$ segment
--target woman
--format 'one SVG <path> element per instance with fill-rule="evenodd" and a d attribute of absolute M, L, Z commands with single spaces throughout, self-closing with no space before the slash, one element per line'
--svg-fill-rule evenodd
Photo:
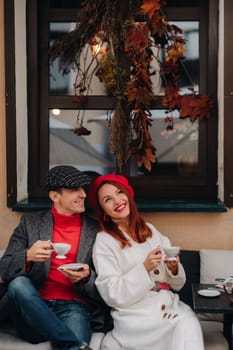
<path fill-rule="evenodd" d="M 162 247 L 170 246 L 170 240 L 159 233 L 153 225 L 144 222 L 143 218 L 139 215 L 134 199 L 134 191 L 125 177 L 113 174 L 101 176 L 94 180 L 89 190 L 89 203 L 96 211 L 101 225 L 102 231 L 98 233 L 93 252 L 93 258 L 97 273 L 96 285 L 105 302 L 110 306 L 114 325 L 113 329 L 105 338 L 101 349 L 113 350 L 117 349 L 130 350 L 204 350 L 202 332 L 198 320 L 190 307 L 179 300 L 179 295 L 173 292 L 180 290 L 185 282 L 185 273 L 177 255 L 175 261 L 167 261 Z"/>

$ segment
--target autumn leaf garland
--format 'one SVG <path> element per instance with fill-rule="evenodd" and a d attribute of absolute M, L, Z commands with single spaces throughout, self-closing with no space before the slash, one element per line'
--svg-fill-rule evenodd
<path fill-rule="evenodd" d="M 162 100 L 162 105 L 170 113 L 175 110 L 179 111 L 181 118 L 189 118 L 193 123 L 197 118 L 201 120 L 209 117 L 214 104 L 208 97 L 197 93 L 194 88 L 194 84 L 190 81 L 189 93 L 182 96 L 179 85 L 179 75 L 183 67 L 182 61 L 185 50 L 185 40 L 181 29 L 169 23 L 163 13 L 162 8 L 166 5 L 166 1 L 156 0 L 125 0 L 123 4 L 117 0 L 97 0 L 93 2 L 84 0 L 80 18 L 82 19 L 76 29 L 64 38 L 54 42 L 50 52 L 52 59 L 60 57 L 60 68 L 63 72 L 76 65 L 77 71 L 75 100 L 78 106 L 80 100 L 80 107 L 85 105 L 85 97 L 88 93 L 88 88 L 90 84 L 88 72 L 80 72 L 79 67 L 80 50 L 87 44 L 92 45 L 99 44 L 104 45 L 106 49 L 99 59 L 95 71 L 96 76 L 104 83 L 107 94 L 115 98 L 115 110 L 112 117 L 110 141 L 111 151 L 115 154 L 120 170 L 132 154 L 135 158 L 139 167 L 144 166 L 149 172 L 156 159 L 156 148 L 151 139 L 150 128 L 152 121 L 150 109 L 152 103 L 155 99 L 151 78 L 151 66 L 152 59 L 157 59 L 160 67 L 160 74 L 162 78 L 164 87 L 164 96 Z M 152 47 L 160 50 L 164 59 L 160 61 L 159 57 L 154 57 Z M 82 125 L 74 131 L 78 134 L 89 134 Z M 172 128 L 172 115 L 168 116 L 169 120 Z M 96 65 L 96 59 L 92 60 Z"/>

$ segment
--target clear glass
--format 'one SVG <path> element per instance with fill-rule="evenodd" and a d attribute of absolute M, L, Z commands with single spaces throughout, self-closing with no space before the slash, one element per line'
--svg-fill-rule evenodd
<path fill-rule="evenodd" d="M 176 21 L 178 22 L 171 22 L 181 28 L 182 28 L 184 36 L 187 41 L 185 46 L 186 50 L 184 54 L 183 67 L 180 72 L 180 84 L 183 92 L 188 92 L 187 88 L 193 82 L 197 91 L 199 88 L 199 21 Z M 49 93 L 52 95 L 74 95 L 74 85 L 76 78 L 76 68 L 65 74 L 59 71 L 59 60 L 57 59 L 49 63 Z M 90 64 L 91 66 L 87 75 L 91 78 L 88 87 L 87 95 L 106 95 L 104 84 L 99 81 L 98 77 L 96 77 L 95 72 L 98 63 L 97 59 L 93 59 L 93 54 L 91 46 L 87 44 L 81 54 L 80 65 L 80 70 L 84 71 Z M 155 47 L 151 49 L 155 55 L 151 63 L 151 71 L 154 73 L 151 77 L 154 94 L 161 95 L 164 93 L 164 84 L 161 78 L 158 60 L 162 60 L 162 52 Z M 50 22 L 49 27 L 50 46 L 54 40 L 54 39 L 71 31 L 75 28 L 76 24 L 71 22 Z"/>
<path fill-rule="evenodd" d="M 156 153 L 157 163 L 153 164 L 151 173 L 147 171 L 143 167 L 139 168 L 133 158 L 131 160 L 131 176 L 145 175 L 164 176 L 170 175 L 177 176 L 188 176 L 197 174 L 198 160 L 198 141 L 199 135 L 198 131 L 199 127 L 199 122 L 191 123 L 190 119 L 180 119 L 178 112 L 175 112 L 167 114 L 166 110 L 152 110 L 152 124 L 150 131 L 153 143 L 157 149 Z M 165 122 L 165 118 L 169 116 L 173 118 L 173 123 Z"/>
<path fill-rule="evenodd" d="M 54 110 L 50 110 L 50 165 L 67 163 L 72 164 L 83 170 L 91 170 L 102 174 L 116 170 L 114 158 L 109 149 L 109 136 L 110 132 L 106 111 L 94 110 L 79 111 L 75 110 L 60 110 L 58 115 L 54 114 Z M 139 169 L 133 156 L 130 162 L 131 176 L 145 175 L 164 176 L 184 176 L 197 175 L 198 167 L 198 150 L 199 122 L 192 123 L 187 119 L 180 119 L 177 111 L 169 115 L 173 120 L 173 126 L 165 122 L 165 118 L 169 117 L 166 110 L 152 110 L 152 126 L 149 131 L 156 149 L 157 163 L 153 164 L 151 173 L 142 167 Z M 188 88 L 193 81 L 196 91 L 199 91 L 199 21 L 194 21 L 173 22 L 182 29 L 187 40 L 184 61 L 184 68 L 181 72 L 181 84 L 183 93 L 189 92 Z M 50 94 L 63 94 L 74 95 L 75 70 L 63 75 L 58 72 L 58 59 L 50 66 Z M 50 22 L 51 41 L 62 33 L 66 33 L 74 28 L 75 23 L 61 22 Z M 155 94 L 162 95 L 164 87 L 159 76 L 159 67 L 157 62 L 154 58 L 151 69 L 157 72 L 152 78 Z M 88 95 L 105 95 L 104 87 L 94 75 L 88 91 Z M 91 131 L 91 135 L 79 136 L 73 132 L 76 127 L 78 113 L 84 116 L 84 126 Z M 86 46 L 83 54 L 83 61 L 81 68 L 87 67 L 92 59 L 92 53 L 90 47 Z M 154 56 L 161 55 L 158 50 L 154 48 Z"/>
<path fill-rule="evenodd" d="M 61 164 L 68 164 L 76 166 L 79 170 L 92 171 L 102 174 L 114 172 L 115 168 L 114 156 L 110 153 L 108 143 L 110 130 L 108 126 L 107 115 L 105 111 L 95 110 L 91 110 L 85 111 L 85 120 L 83 126 L 92 132 L 90 135 L 78 136 L 74 131 L 76 127 L 80 127 L 77 124 L 77 111 L 73 110 L 59 110 L 55 109 L 49 111 L 49 139 L 50 143 L 49 158 L 50 167 Z"/>
<path fill-rule="evenodd" d="M 49 118 L 50 144 L 50 166 L 67 163 L 75 165 L 81 170 L 88 170 L 103 174 L 115 171 L 115 163 L 113 154 L 109 151 L 109 137 L 110 133 L 109 124 L 106 111 L 93 110 L 83 111 L 79 112 L 84 115 L 84 121 L 83 126 L 91 132 L 90 135 L 83 135 L 79 136 L 74 132 L 77 127 L 77 111 L 73 110 L 55 110 L 50 110 Z M 173 113 L 173 129 L 171 129 L 169 123 L 164 122 L 167 115 L 165 110 L 152 110 L 152 117 L 153 121 L 150 131 L 153 142 L 157 149 L 157 163 L 152 167 L 152 171 L 149 173 L 143 168 L 139 169 L 133 157 L 131 160 L 131 176 L 146 175 L 171 175 L 188 176 L 196 174 L 198 162 L 198 121 L 192 123 L 186 119 L 179 119 L 177 113 Z"/>
<path fill-rule="evenodd" d="M 194 124 L 187 119 L 179 119 L 178 111 L 167 114 L 167 110 L 152 110 L 152 117 L 153 121 L 150 130 L 153 143 L 157 149 L 156 153 L 157 163 L 153 164 L 151 172 L 149 172 L 143 167 L 139 168 L 133 158 L 131 160 L 131 176 L 145 175 L 164 176 L 193 176 L 197 175 L 198 167 L 198 150 L 199 124 L 198 119 Z M 184 56 L 182 63 L 183 67 L 180 71 L 180 80 L 179 85 L 181 88 L 181 94 L 190 93 L 189 87 L 192 85 L 197 93 L 199 90 L 199 21 L 173 21 L 171 22 L 183 30 L 183 35 L 186 40 Z M 155 57 L 151 63 L 152 69 L 156 74 L 152 75 L 153 90 L 156 95 L 163 95 L 165 86 L 159 74 L 159 66 Z M 160 51 L 155 48 L 153 48 L 154 56 L 161 59 L 162 55 Z M 165 118 L 169 116 L 173 118 L 173 125 L 165 122 Z"/>
<path fill-rule="evenodd" d="M 186 89 L 193 83 L 196 91 L 199 91 L 199 21 L 178 21 L 173 23 L 180 27 L 183 31 L 184 38 L 187 40 L 185 46 L 184 59 L 182 60 L 183 64 L 183 69 L 181 69 L 180 74 L 181 75 L 180 84 L 183 93 L 189 93 L 189 90 Z"/>
<path fill-rule="evenodd" d="M 182 66 L 180 70 L 180 78 L 179 85 L 183 94 L 189 92 L 186 87 L 194 86 L 196 91 L 200 90 L 199 89 L 199 21 L 172 21 L 172 25 L 173 24 L 177 26 L 183 30 L 183 35 L 186 40 L 184 56 L 182 60 Z M 159 62 L 163 60 L 163 54 L 162 50 L 155 47 L 152 48 L 154 57 L 151 63 L 151 72 L 153 72 L 151 79 L 153 86 L 153 91 L 155 95 L 163 95 L 164 93 L 165 82 L 162 79 L 160 75 L 160 67 Z"/>
<path fill-rule="evenodd" d="M 76 76 L 77 70 L 74 68 L 68 72 L 64 74 L 60 69 L 59 64 L 59 58 L 49 62 L 49 95 L 75 95 L 74 83 L 76 82 Z M 91 95 L 106 95 L 104 87 L 104 84 L 100 82 L 98 78 L 93 72 L 97 66 L 97 60 L 93 59 L 92 50 L 90 45 L 85 45 L 84 49 L 82 50 L 80 62 L 80 71 L 85 71 L 88 66 L 90 66 L 88 76 L 87 78 L 90 77 L 90 84 L 86 84 L 88 87 L 88 91 L 84 94 Z M 56 38 L 61 36 L 71 31 L 76 27 L 76 23 L 68 22 L 50 22 L 49 26 L 49 30 L 50 46 Z"/>

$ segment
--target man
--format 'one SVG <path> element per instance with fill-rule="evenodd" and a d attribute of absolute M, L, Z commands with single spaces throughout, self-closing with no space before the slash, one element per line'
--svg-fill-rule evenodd
<path fill-rule="evenodd" d="M 66 350 L 90 349 L 88 345 L 91 335 L 91 331 L 103 332 L 107 323 L 107 310 L 94 285 L 96 275 L 92 263 L 92 247 L 99 229 L 96 221 L 84 215 L 86 194 L 83 187 L 91 182 L 90 176 L 71 166 L 63 165 L 52 168 L 48 174 L 46 186 L 52 205 L 51 210 L 22 217 L 21 221 L 11 237 L 5 253 L 1 260 L 1 277 L 8 285 L 8 295 L 10 308 L 20 336 L 31 343 L 35 343 L 50 340 L 53 350 L 67 349 Z M 58 259 L 52 248 L 51 242 L 60 242 L 69 243 L 71 247 L 64 260 Z M 58 269 L 60 265 L 78 262 L 84 264 L 81 270 Z"/>

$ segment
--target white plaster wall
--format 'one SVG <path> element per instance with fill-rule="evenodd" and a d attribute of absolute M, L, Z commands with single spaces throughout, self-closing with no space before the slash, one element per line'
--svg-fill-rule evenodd
<path fill-rule="evenodd" d="M 143 213 L 144 218 L 154 224 L 158 230 L 170 238 L 174 245 L 179 245 L 185 249 L 199 249 L 201 248 L 233 250 L 233 208 L 224 213 L 177 213 L 173 212 L 169 213 Z"/>
<path fill-rule="evenodd" d="M 17 134 L 17 200 L 19 201 L 27 198 L 27 179 L 28 157 L 28 146 L 27 139 L 28 139 L 27 130 L 27 80 L 26 82 L 27 76 L 26 69 L 27 65 L 26 58 L 26 0 L 15 0 L 15 34 L 16 76 L 16 112 Z"/>

